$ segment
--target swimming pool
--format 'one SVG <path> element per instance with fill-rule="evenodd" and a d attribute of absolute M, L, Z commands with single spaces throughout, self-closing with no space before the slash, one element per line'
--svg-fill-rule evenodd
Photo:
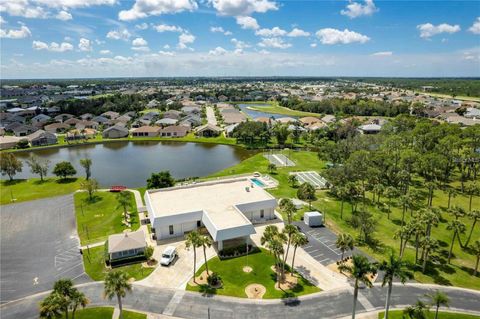
<path fill-rule="evenodd" d="M 264 187 L 266 186 L 263 182 L 256 178 L 252 178 L 251 181 L 256 185 L 263 188 Z"/>

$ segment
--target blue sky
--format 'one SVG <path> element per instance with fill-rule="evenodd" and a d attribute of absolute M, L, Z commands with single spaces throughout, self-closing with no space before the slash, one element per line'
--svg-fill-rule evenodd
<path fill-rule="evenodd" d="M 286 76 L 292 75 L 325 76 L 480 76 L 480 1 L 388 1 L 362 0 L 340 1 L 210 0 L 2 0 L 0 4 L 1 68 L 1 78 L 111 77 L 122 76 Z"/>

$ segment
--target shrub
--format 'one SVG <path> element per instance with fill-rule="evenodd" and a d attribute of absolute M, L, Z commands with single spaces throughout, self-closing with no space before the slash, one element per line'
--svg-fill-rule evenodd
<path fill-rule="evenodd" d="M 213 272 L 207 277 L 207 281 L 210 286 L 216 286 L 221 283 L 221 278 L 217 273 Z"/>
<path fill-rule="evenodd" d="M 19 149 L 29 148 L 30 147 L 29 143 L 27 139 L 23 139 L 19 141 L 18 140 L 16 147 Z"/>
<path fill-rule="evenodd" d="M 145 257 L 148 261 L 149 260 L 152 258 L 154 252 L 154 248 L 150 246 L 149 246 L 147 247 L 146 248 L 144 252 L 145 256 Z"/>

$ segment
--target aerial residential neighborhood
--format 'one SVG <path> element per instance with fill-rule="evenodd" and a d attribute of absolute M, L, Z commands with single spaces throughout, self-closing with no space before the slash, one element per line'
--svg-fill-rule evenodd
<path fill-rule="evenodd" d="M 480 319 L 480 5 L 478 1 L 343 0 L 335 1 L 227 0 L 82 0 L 2 0 L 0 10 L 0 319 L 294 319 Z"/>

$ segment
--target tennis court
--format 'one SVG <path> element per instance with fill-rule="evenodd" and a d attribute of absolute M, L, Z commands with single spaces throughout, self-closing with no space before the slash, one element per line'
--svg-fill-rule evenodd
<path fill-rule="evenodd" d="M 282 167 L 291 166 L 295 166 L 295 163 L 292 161 L 286 156 L 282 154 L 265 154 L 264 157 L 268 159 L 270 163 L 274 164 L 277 166 Z"/>
<path fill-rule="evenodd" d="M 315 171 L 306 171 L 302 172 L 297 172 L 289 173 L 296 176 L 298 181 L 300 184 L 304 183 L 308 183 L 317 188 L 321 189 L 328 188 L 328 183 L 326 179 L 321 176 Z"/>

